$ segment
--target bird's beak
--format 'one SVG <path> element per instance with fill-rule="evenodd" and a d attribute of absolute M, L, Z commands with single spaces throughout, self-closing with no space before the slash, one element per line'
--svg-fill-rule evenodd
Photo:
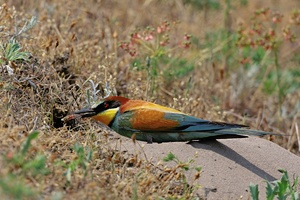
<path fill-rule="evenodd" d="M 84 109 L 77 111 L 74 112 L 75 115 L 80 115 L 81 117 L 82 118 L 91 117 L 96 115 L 97 113 L 91 108 L 84 108 Z"/>

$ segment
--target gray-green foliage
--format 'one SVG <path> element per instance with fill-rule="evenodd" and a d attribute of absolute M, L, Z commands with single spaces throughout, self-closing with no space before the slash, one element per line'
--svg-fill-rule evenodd
<path fill-rule="evenodd" d="M 18 37 L 27 32 L 34 27 L 37 23 L 37 19 L 34 15 L 30 20 L 25 22 L 21 29 L 12 34 L 12 36 L 6 41 L 0 41 L 0 65 L 5 64 L 6 64 L 11 61 L 13 62 L 16 61 L 23 60 L 27 61 L 30 54 L 27 52 L 22 51 L 22 48 L 20 44 L 17 40 Z"/>
<path fill-rule="evenodd" d="M 16 40 L 17 39 L 11 39 L 6 43 L 4 44 L 0 44 L 1 57 L 0 58 L 0 64 L 5 64 L 10 61 L 27 60 L 28 60 L 29 54 L 30 53 L 21 51 L 22 49 L 20 45 Z"/>

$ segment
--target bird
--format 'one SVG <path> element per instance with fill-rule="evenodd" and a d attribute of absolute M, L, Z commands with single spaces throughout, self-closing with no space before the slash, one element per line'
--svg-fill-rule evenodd
<path fill-rule="evenodd" d="M 242 138 L 252 136 L 277 135 L 278 134 L 256 130 L 252 130 L 246 125 L 213 121 L 212 121 L 199 118 L 189 115 L 174 109 L 150 102 L 142 100 L 135 100 L 120 96 L 110 96 L 105 98 L 97 104 L 89 108 L 85 108 L 74 112 L 72 117 L 91 118 L 104 124 L 112 129 L 119 134 L 134 140 L 145 141 L 148 143 L 178 142 L 198 140 L 213 139 Z"/>

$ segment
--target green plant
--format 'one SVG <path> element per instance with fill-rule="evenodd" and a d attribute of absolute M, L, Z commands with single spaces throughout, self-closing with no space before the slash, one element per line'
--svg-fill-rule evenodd
<path fill-rule="evenodd" d="M 34 176 L 39 174 L 44 175 L 45 175 L 50 172 L 49 171 L 46 167 L 46 157 L 43 155 L 38 154 L 36 155 L 32 158 L 28 158 L 27 155 L 29 149 L 31 145 L 32 140 L 36 138 L 38 138 L 37 137 L 39 133 L 38 131 L 35 131 L 28 135 L 28 136 L 26 140 L 22 145 L 19 152 L 15 153 L 7 154 L 9 155 L 5 158 L 8 164 L 9 165 L 13 168 L 19 168 L 23 169 L 17 173 L 19 173 L 24 174 L 29 173 Z"/>
<path fill-rule="evenodd" d="M 75 159 L 70 162 L 69 164 L 65 165 L 64 165 L 67 169 L 66 173 L 65 173 L 68 182 L 71 182 L 72 178 L 72 174 L 78 167 L 82 167 L 84 171 L 84 174 L 87 175 L 87 163 L 91 161 L 92 157 L 92 152 L 91 150 L 87 148 L 86 151 L 82 145 L 76 142 L 73 148 L 73 149 L 77 155 Z"/>
<path fill-rule="evenodd" d="M 25 183 L 23 179 L 32 176 L 45 175 L 49 173 L 49 171 L 46 167 L 46 156 L 38 154 L 32 157 L 27 156 L 31 145 L 32 140 L 38 137 L 39 131 L 35 131 L 28 135 L 26 141 L 22 145 L 19 151 L 15 153 L 9 152 L 4 158 L 7 166 L 10 170 L 10 172 L 2 177 L 0 181 L 0 187 L 4 193 L 8 196 L 12 197 L 15 199 L 21 199 L 25 197 L 32 197 L 36 195 L 33 189 Z"/>
<path fill-rule="evenodd" d="M 254 200 L 258 200 L 259 198 L 259 194 L 258 185 L 253 185 L 255 184 L 250 183 L 250 184 L 249 188 L 250 186 L 250 190 L 251 198 Z"/>
<path fill-rule="evenodd" d="M 186 177 L 184 173 L 184 171 L 186 171 L 190 170 L 191 166 L 190 166 L 194 161 L 193 159 L 189 159 L 187 162 L 183 162 L 178 159 L 174 154 L 170 152 L 167 156 L 163 158 L 163 161 L 166 162 L 171 162 L 171 161 L 175 162 L 176 165 L 175 166 L 171 171 L 176 172 L 179 168 L 179 172 L 177 174 L 181 183 L 184 185 L 184 191 L 187 195 L 187 196 L 193 192 L 198 186 L 199 185 L 192 186 L 194 185 L 189 185 Z M 202 168 L 198 166 L 192 168 L 197 171 L 194 177 L 194 180 L 197 180 L 200 176 Z"/>
<path fill-rule="evenodd" d="M 280 74 L 281 78 L 279 91 L 279 95 L 283 97 L 283 98 L 288 94 L 292 93 L 300 89 L 300 70 L 296 69 L 281 69 L 280 68 L 278 72 L 275 71 L 271 71 L 265 79 L 263 83 L 263 88 L 262 88 L 265 93 L 270 95 L 275 93 L 277 90 L 276 85 L 274 85 L 274 82 L 276 82 L 278 77 L 277 76 L 278 73 Z"/>
<path fill-rule="evenodd" d="M 288 174 L 286 170 L 278 170 L 283 174 L 281 178 L 281 179 L 271 182 L 267 182 L 266 190 L 266 194 L 267 200 L 272 200 L 276 197 L 280 200 L 290 199 L 295 200 L 300 200 L 300 196 L 298 191 L 297 193 L 298 177 L 297 177 L 291 182 L 289 178 Z M 258 200 L 259 195 L 258 186 L 251 183 L 249 187 L 250 189 L 251 198 L 254 200 Z"/>
<path fill-rule="evenodd" d="M 13 174 L 9 174 L 5 176 L 3 176 L 1 177 L 0 182 L 0 187 L 4 195 L 11 197 L 13 199 L 35 198 L 36 194 L 34 190 L 24 182 L 23 178 L 20 177 Z"/>
<path fill-rule="evenodd" d="M 1 54 L 0 60 L 0 64 L 4 64 L 10 62 L 18 61 L 22 60 L 27 61 L 29 56 L 29 53 L 27 52 L 22 52 L 21 49 L 22 49 L 20 45 L 16 40 L 17 39 L 12 39 L 7 42 L 8 43 L 2 44 L 0 45 L 0 49 L 2 56 Z"/>
<path fill-rule="evenodd" d="M 221 6 L 220 2 L 217 0 L 183 0 L 184 5 L 185 4 L 188 4 L 192 6 L 194 8 L 200 10 L 211 9 L 215 10 L 219 10 Z"/>

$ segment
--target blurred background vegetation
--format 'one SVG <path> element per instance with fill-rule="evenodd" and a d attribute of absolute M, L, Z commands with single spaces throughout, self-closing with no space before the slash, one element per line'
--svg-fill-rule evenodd
<path fill-rule="evenodd" d="M 93 101 L 98 100 L 108 92 L 132 98 L 147 100 L 172 107 L 200 118 L 246 124 L 255 129 L 279 133 L 287 136 L 280 138 L 268 138 L 299 156 L 300 66 L 299 48 L 300 2 L 296 0 L 250 0 L 179 0 L 169 1 L 149 0 L 145 1 L 85 0 L 68 1 L 64 0 L 21 0 L 17 1 L 9 0 L 1 3 L 0 16 L 0 56 L 1 71 L 0 84 L 2 105 L 0 109 L 3 114 L 0 119 L 6 133 L 8 128 L 13 129 L 21 137 L 19 132 L 26 133 L 36 129 L 51 132 L 53 128 L 62 126 L 60 119 L 69 113 L 85 106 L 91 102 L 86 97 L 87 91 L 94 95 Z M 11 151 L 10 144 L 14 144 L 15 139 L 2 144 L 4 154 Z M 7 140 L 7 134 L 2 139 Z"/>

